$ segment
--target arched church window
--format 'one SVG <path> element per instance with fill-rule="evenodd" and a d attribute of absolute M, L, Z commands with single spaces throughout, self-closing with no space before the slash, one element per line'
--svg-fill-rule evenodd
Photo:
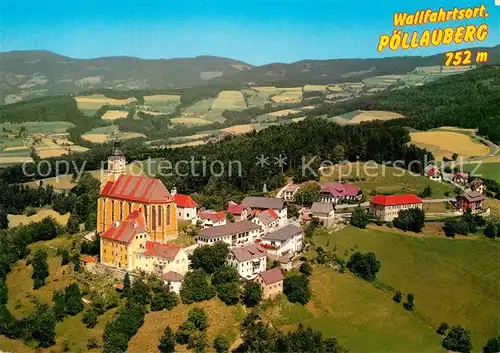
<path fill-rule="evenodd" d="M 155 206 L 152 206 L 152 230 L 155 231 L 156 229 L 156 210 Z"/>
<path fill-rule="evenodd" d="M 111 218 L 113 224 L 115 221 L 115 203 L 113 199 L 111 202 Z"/>
<path fill-rule="evenodd" d="M 170 225 L 171 219 L 171 206 L 169 205 L 167 205 L 166 214 L 166 221 L 167 225 Z"/>
<path fill-rule="evenodd" d="M 162 206 L 158 206 L 158 226 L 162 227 L 162 216 L 163 208 Z"/>

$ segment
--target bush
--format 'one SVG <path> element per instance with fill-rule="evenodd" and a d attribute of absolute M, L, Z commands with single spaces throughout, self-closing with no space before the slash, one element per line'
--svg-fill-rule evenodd
<path fill-rule="evenodd" d="M 363 279 L 368 281 L 372 281 L 376 279 L 376 274 L 379 270 L 381 266 L 380 262 L 376 260 L 376 257 L 374 253 L 363 254 L 359 252 L 355 252 L 350 258 L 347 264 L 347 268 L 353 273 L 357 276 Z"/>
<path fill-rule="evenodd" d="M 400 303 L 402 299 L 402 293 L 398 290 L 393 297 L 394 298 L 392 298 L 395 302 Z"/>
<path fill-rule="evenodd" d="M 310 276 L 312 273 L 312 266 L 307 262 L 303 262 L 300 266 L 299 270 L 302 274 L 306 276 Z"/>
<path fill-rule="evenodd" d="M 420 232 L 425 224 L 425 215 L 424 211 L 418 208 L 411 208 L 413 209 L 403 210 L 399 211 L 398 216 L 394 219 L 393 224 L 396 228 L 407 231 Z"/>
<path fill-rule="evenodd" d="M 186 304 L 208 300 L 215 296 L 216 293 L 212 285 L 210 284 L 209 279 L 205 272 L 202 270 L 195 270 L 187 273 L 185 277 L 181 287 L 180 294 L 182 301 Z"/>
<path fill-rule="evenodd" d="M 29 217 L 37 214 L 37 212 L 36 208 L 32 207 L 27 207 L 26 211 L 26 215 Z"/>
<path fill-rule="evenodd" d="M 447 323 L 443 322 L 442 322 L 437 329 L 436 332 L 437 333 L 440 335 L 444 335 L 448 329 L 449 327 Z"/>
<path fill-rule="evenodd" d="M 362 207 L 357 207 L 353 212 L 351 216 L 350 223 L 352 225 L 358 228 L 364 229 L 370 222 L 371 217 L 368 211 L 361 208 Z"/>
<path fill-rule="evenodd" d="M 304 305 L 308 302 L 310 297 L 309 282 L 308 278 L 306 276 L 292 275 L 284 279 L 284 292 L 287 296 L 288 300 L 293 303 L 299 303 Z"/>
<path fill-rule="evenodd" d="M 87 347 L 89 350 L 93 349 L 100 348 L 100 346 L 96 338 L 92 337 L 87 342 Z"/>
<path fill-rule="evenodd" d="M 483 348 L 483 353 L 496 353 L 500 352 L 500 336 L 498 336 L 498 337 L 490 339 L 487 343 Z"/>
<path fill-rule="evenodd" d="M 252 282 L 247 282 L 246 284 L 245 282 L 242 298 L 243 303 L 248 307 L 252 307 L 258 304 L 261 300 L 262 291 L 261 287 L 258 283 Z"/>
<path fill-rule="evenodd" d="M 215 349 L 216 353 L 226 353 L 228 352 L 230 347 L 229 343 L 227 339 L 220 335 L 218 335 L 214 338 L 213 347 Z"/>
<path fill-rule="evenodd" d="M 410 294 L 407 294 L 407 301 L 408 302 L 404 303 L 404 308 L 409 311 L 413 311 L 415 306 L 414 301 L 414 295 L 412 293 L 408 293 Z"/>
<path fill-rule="evenodd" d="M 472 349 L 472 341 L 470 332 L 464 328 L 460 326 L 450 328 L 451 329 L 443 340 L 442 343 L 443 348 L 456 352 L 465 353 L 469 353 Z"/>

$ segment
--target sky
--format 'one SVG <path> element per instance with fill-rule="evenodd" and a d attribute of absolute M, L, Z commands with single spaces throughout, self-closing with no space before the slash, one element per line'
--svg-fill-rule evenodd
<path fill-rule="evenodd" d="M 255 66 L 273 62 L 291 62 L 307 59 L 366 58 L 408 55 L 431 55 L 461 48 L 477 46 L 492 46 L 500 44 L 500 6 L 495 6 L 495 0 L 376 0 L 288 0 L 274 1 L 252 0 L 212 0 L 208 1 L 178 0 L 77 0 L 0 0 L 0 51 L 23 50 L 47 50 L 75 58 L 90 58 L 106 56 L 132 56 L 151 59 L 213 55 L 239 59 Z M 487 23 L 490 27 L 486 41 L 456 46 L 440 46 L 414 50 L 377 52 L 378 37 L 384 33 L 391 33 L 394 28 L 392 21 L 394 12 L 413 12 L 417 10 L 487 5 L 489 17 L 481 20 L 453 21 L 450 26 Z M 408 31 L 435 27 L 408 27 Z M 451 24 L 440 24 L 439 29 Z"/>

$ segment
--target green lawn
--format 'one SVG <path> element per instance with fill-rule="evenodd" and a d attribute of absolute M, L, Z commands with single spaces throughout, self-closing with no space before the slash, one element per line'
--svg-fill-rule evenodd
<path fill-rule="evenodd" d="M 464 165 L 464 170 L 468 172 L 474 172 L 475 175 L 481 176 L 487 179 L 491 179 L 500 182 L 500 163 L 482 163 L 478 168 L 478 164 L 469 164 Z"/>
<path fill-rule="evenodd" d="M 353 335 L 351 344 L 356 345 L 366 344 L 367 335 L 382 340 L 384 330 L 393 331 L 392 339 L 387 336 L 387 344 L 402 344 L 417 331 L 420 338 L 428 337 L 432 341 L 434 336 L 423 334 L 428 330 L 431 334 L 441 322 L 447 322 L 450 326 L 459 324 L 471 330 L 474 346 L 474 352 L 479 352 L 486 342 L 500 332 L 500 318 L 498 314 L 500 299 L 500 269 L 498 265 L 498 259 L 500 255 L 500 242 L 482 238 L 473 240 L 415 236 L 414 234 L 400 234 L 370 229 L 362 230 L 350 226 L 338 232 L 329 234 L 321 231 L 314 239 L 315 245 L 332 249 L 336 246 L 338 255 L 347 259 L 346 250 L 350 253 L 357 247 L 362 252 L 374 252 L 381 263 L 381 268 L 376 280 L 381 286 L 400 290 L 404 293 L 411 293 L 415 295 L 416 311 L 412 316 L 413 320 L 406 319 L 390 330 L 390 324 L 383 321 L 384 316 L 380 316 L 377 320 L 371 320 L 373 309 L 378 316 L 377 305 L 370 309 L 372 304 L 381 300 L 380 295 L 384 297 L 387 305 L 391 307 L 386 313 L 389 317 L 393 317 L 391 299 L 392 293 L 379 290 L 375 291 L 374 286 L 355 279 L 361 283 L 354 283 L 344 275 L 320 276 L 319 280 L 313 281 L 313 292 L 322 293 L 320 287 L 328 286 L 330 291 L 344 291 L 343 295 L 336 296 L 332 299 L 328 298 L 327 291 L 319 296 L 321 305 L 330 305 L 331 315 L 343 317 L 346 333 Z M 333 320 L 331 328 L 326 317 L 324 321 L 319 318 L 310 319 L 310 323 L 333 333 L 339 329 Z M 410 352 L 425 351 L 423 346 L 418 349 L 397 350 L 388 346 L 385 351 L 403 351 Z M 415 326 L 415 320 L 423 327 L 418 330 Z M 402 308 L 397 306 L 397 310 L 406 315 Z M 359 324 L 350 322 L 355 319 L 360 320 Z M 354 332 L 358 332 L 360 336 L 356 340 Z M 392 320 L 404 320 L 398 316 Z M 434 351 L 440 351 L 437 346 Z"/>
<path fill-rule="evenodd" d="M 351 163 L 346 165 L 330 167 L 322 172 L 321 181 L 335 181 L 351 179 L 356 179 L 360 180 L 352 182 L 362 188 L 365 195 L 372 193 L 385 193 L 389 194 L 398 193 L 410 193 L 419 194 L 427 185 L 431 185 L 432 194 L 432 198 L 440 198 L 445 197 L 445 192 L 452 192 L 454 188 L 451 184 L 432 181 L 424 176 L 411 174 L 404 170 L 391 167 L 387 167 L 375 164 L 361 163 Z"/>
<path fill-rule="evenodd" d="M 0 131 L 4 128 L 13 132 L 14 133 L 18 132 L 21 127 L 25 128 L 27 133 L 54 133 L 65 132 L 69 128 L 76 126 L 70 122 L 60 121 L 54 121 L 52 122 L 24 122 L 19 124 L 6 122 L 7 123 L 0 123 Z"/>
<path fill-rule="evenodd" d="M 209 98 L 197 102 L 191 105 L 186 107 L 184 110 L 185 113 L 195 113 L 202 114 L 208 112 L 210 109 L 214 100 L 216 100 L 213 98 Z"/>

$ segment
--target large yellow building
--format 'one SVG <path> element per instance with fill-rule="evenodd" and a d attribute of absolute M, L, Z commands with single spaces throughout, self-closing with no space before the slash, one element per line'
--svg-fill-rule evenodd
<path fill-rule="evenodd" d="M 146 231 L 154 242 L 164 243 L 177 237 L 177 214 L 174 199 L 162 182 L 158 179 L 141 176 L 126 175 L 126 159 L 115 144 L 112 155 L 108 158 L 108 173 L 102 184 L 98 202 L 97 221 L 97 232 L 102 233 L 109 229 L 118 222 L 124 220 L 136 210 L 144 218 Z"/>

